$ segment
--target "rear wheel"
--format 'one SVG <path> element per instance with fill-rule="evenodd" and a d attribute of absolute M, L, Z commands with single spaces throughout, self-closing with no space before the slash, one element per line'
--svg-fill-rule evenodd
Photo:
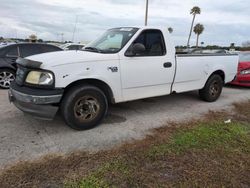
<path fill-rule="evenodd" d="M 5 89 L 9 89 L 10 85 L 11 82 L 15 80 L 15 71 L 14 71 L 10 69 L 0 69 L 0 88 Z"/>
<path fill-rule="evenodd" d="M 205 85 L 203 89 L 199 90 L 199 94 L 201 99 L 208 102 L 213 102 L 217 100 L 221 94 L 223 86 L 223 81 L 220 75 L 215 74 L 211 76 L 210 77 Z"/>
<path fill-rule="evenodd" d="M 66 123 L 72 128 L 78 130 L 83 130 L 90 129 L 96 126 L 102 121 L 105 116 L 107 112 L 108 106 L 107 100 L 105 94 L 98 88 L 93 86 L 85 85 L 86 86 L 72 88 L 69 92 L 67 92 L 61 104 L 61 112 Z"/>

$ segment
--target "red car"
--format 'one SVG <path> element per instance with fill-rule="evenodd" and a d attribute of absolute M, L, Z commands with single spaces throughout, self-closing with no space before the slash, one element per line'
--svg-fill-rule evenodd
<path fill-rule="evenodd" d="M 241 52 L 239 56 L 239 59 L 238 72 L 235 78 L 235 79 L 230 83 L 234 85 L 250 87 L 250 51 L 248 52 Z"/>

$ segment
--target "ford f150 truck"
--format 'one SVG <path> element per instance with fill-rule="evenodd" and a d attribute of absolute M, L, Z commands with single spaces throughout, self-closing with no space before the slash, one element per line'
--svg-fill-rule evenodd
<path fill-rule="evenodd" d="M 9 98 L 19 109 L 23 111 L 44 119 L 52 119 L 59 109 L 62 116 L 67 124 L 72 128 L 79 130 L 89 129 L 99 124 L 106 114 L 110 103 L 116 103 L 170 94 L 174 92 L 178 93 L 194 90 L 199 90 L 200 99 L 210 102 L 216 101 L 220 95 L 224 84 L 233 80 L 237 72 L 238 59 L 238 55 L 226 54 L 188 54 L 176 55 L 174 46 L 166 29 L 155 27 L 143 27 L 141 28 L 129 27 L 109 29 L 103 35 L 86 46 L 83 51 L 73 51 L 55 52 L 32 56 L 22 59 L 17 60 L 18 67 L 16 79 L 11 85 L 9 92 Z"/>

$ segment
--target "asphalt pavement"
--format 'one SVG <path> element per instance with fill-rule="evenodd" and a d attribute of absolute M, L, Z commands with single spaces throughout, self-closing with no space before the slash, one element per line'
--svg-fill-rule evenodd
<path fill-rule="evenodd" d="M 145 135 L 150 134 L 152 128 L 164 126 L 168 126 L 170 121 L 186 121 L 194 118 L 198 118 L 210 110 L 230 110 L 233 103 L 250 99 L 250 88 L 225 87 L 219 100 L 213 103 L 208 103 L 200 100 L 198 96 L 197 92 L 191 92 L 141 100 L 113 105 L 110 108 L 108 116 L 102 124 L 92 130 L 84 131 L 76 131 L 71 129 L 64 123 L 59 115 L 52 121 L 37 120 L 30 116 L 25 114 L 14 107 L 14 105 L 9 103 L 6 90 L 0 90 L 0 169 L 8 165 L 21 160 L 35 159 L 46 154 L 57 153 L 66 153 L 79 150 L 89 151 L 91 152 L 110 148 L 131 140 L 138 139 L 142 139 Z"/>

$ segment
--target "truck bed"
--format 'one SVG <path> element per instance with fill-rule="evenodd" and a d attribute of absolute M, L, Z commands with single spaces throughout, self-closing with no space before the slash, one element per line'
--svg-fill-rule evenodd
<path fill-rule="evenodd" d="M 176 54 L 176 72 L 173 86 L 171 91 L 179 92 L 195 90 L 202 88 L 206 82 L 208 78 L 213 72 L 213 70 L 222 70 L 225 76 L 224 82 L 227 83 L 233 80 L 237 72 L 238 60 L 238 54 L 233 54 L 217 53 L 215 54 Z M 230 66 L 227 65 L 230 64 Z"/>

